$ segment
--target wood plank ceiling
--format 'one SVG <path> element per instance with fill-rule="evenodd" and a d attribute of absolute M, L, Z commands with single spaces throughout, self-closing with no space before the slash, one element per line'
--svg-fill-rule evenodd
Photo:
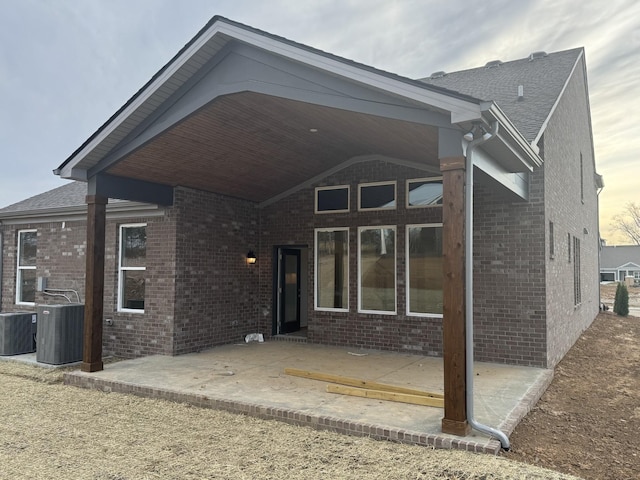
<path fill-rule="evenodd" d="M 377 154 L 437 166 L 437 128 L 253 93 L 239 93 L 220 98 L 160 135 L 109 169 L 109 173 L 175 186 L 180 185 L 259 202 L 266 200 L 315 176 L 355 156 Z M 309 129 L 318 129 L 315 134 Z"/>

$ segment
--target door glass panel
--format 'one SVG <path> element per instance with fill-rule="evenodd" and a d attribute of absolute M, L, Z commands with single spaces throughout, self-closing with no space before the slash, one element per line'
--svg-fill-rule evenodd
<path fill-rule="evenodd" d="M 285 255 L 284 290 L 284 322 L 296 322 L 298 318 L 298 266 L 297 255 Z"/>

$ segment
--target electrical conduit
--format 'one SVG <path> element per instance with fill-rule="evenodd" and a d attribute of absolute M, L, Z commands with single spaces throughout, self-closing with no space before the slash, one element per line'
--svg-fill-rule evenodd
<path fill-rule="evenodd" d="M 473 152 L 476 147 L 490 140 L 496 136 L 498 131 L 498 122 L 493 122 L 490 131 L 473 140 L 467 145 L 466 156 L 465 209 L 465 311 L 466 345 L 466 389 L 467 419 L 470 426 L 476 430 L 494 437 L 498 438 L 503 449 L 510 450 L 510 443 L 508 437 L 504 432 L 477 422 L 474 417 L 474 361 L 473 306 L 473 205 Z"/>

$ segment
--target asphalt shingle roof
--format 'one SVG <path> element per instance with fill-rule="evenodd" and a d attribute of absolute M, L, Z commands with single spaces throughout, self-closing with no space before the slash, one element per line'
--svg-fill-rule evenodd
<path fill-rule="evenodd" d="M 85 198 L 87 194 L 87 183 L 84 182 L 74 181 L 46 192 L 42 193 L 0 209 L 0 215 L 15 213 L 71 207 L 82 207 L 86 206 Z M 122 200 L 114 199 L 110 199 L 108 203 L 113 203 L 122 202 Z"/>
<path fill-rule="evenodd" d="M 623 245 L 619 246 L 604 246 L 601 251 L 600 268 L 610 269 L 620 267 L 631 262 L 640 265 L 640 246 L 634 245 Z"/>
<path fill-rule="evenodd" d="M 551 53 L 544 57 L 531 60 L 527 58 L 503 63 L 489 68 L 485 66 L 472 69 L 449 73 L 439 77 L 429 77 L 420 80 L 431 85 L 438 86 L 487 101 L 494 101 L 505 113 L 524 137 L 530 142 L 536 138 L 568 79 L 583 49 L 576 48 L 569 50 Z M 523 100 L 518 100 L 518 85 L 523 85 Z"/>

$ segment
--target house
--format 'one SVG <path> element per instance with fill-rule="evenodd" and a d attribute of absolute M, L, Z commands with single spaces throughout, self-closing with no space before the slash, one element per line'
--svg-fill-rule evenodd
<path fill-rule="evenodd" d="M 461 435 L 468 431 L 465 396 L 467 351 L 477 360 L 543 367 L 554 367 L 598 313 L 598 189 L 604 185 L 595 168 L 584 50 L 580 48 L 554 53 L 536 52 L 523 59 L 507 62 L 492 61 L 476 69 L 452 73 L 439 72 L 421 80 L 409 79 L 332 55 L 221 17 L 215 17 L 94 134 L 53 172 L 61 177 L 87 183 L 86 243 L 75 238 L 63 265 L 73 265 L 77 288 L 85 277 L 85 343 L 83 371 L 102 370 L 102 350 L 121 355 L 181 354 L 239 340 L 253 331 L 270 336 L 302 335 L 310 342 L 443 356 L 445 401 L 444 431 Z M 51 245 L 63 240 L 65 224 L 25 222 L 3 223 L 5 260 L 3 309 L 24 308 L 14 303 L 13 285 L 27 266 L 53 286 L 70 284 L 52 263 Z M 110 216 L 110 198 L 153 205 L 158 215 Z M 29 262 L 18 265 L 15 252 L 21 242 L 34 241 Z"/>
<path fill-rule="evenodd" d="M 600 254 L 600 281 L 605 282 L 624 281 L 628 277 L 633 277 L 635 283 L 640 283 L 640 245 L 627 245 L 611 246 L 603 245 Z"/>

